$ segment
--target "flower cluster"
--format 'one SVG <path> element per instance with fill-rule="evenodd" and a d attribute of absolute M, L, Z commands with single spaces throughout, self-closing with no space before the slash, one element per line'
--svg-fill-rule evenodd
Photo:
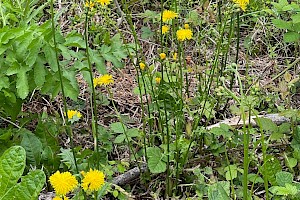
<path fill-rule="evenodd" d="M 106 74 L 104 75 L 103 75 L 99 77 L 93 79 L 94 88 L 95 87 L 99 86 L 97 85 L 102 86 L 106 86 L 110 84 L 113 84 L 114 82 L 112 75 Z"/>
<path fill-rule="evenodd" d="M 52 175 L 51 175 L 49 179 L 50 183 L 54 189 L 57 196 L 53 198 L 55 199 L 53 200 L 68 200 L 67 194 L 74 190 L 78 185 L 78 181 L 76 179 L 74 175 L 73 176 L 70 172 L 66 172 L 60 173 L 58 170 L 57 172 Z M 97 191 L 104 185 L 105 181 L 104 179 L 105 177 L 104 173 L 100 171 L 91 169 L 87 172 L 81 172 L 84 178 L 83 179 L 81 183 L 81 186 L 84 191 L 89 192 Z"/>
<path fill-rule="evenodd" d="M 95 2 L 90 0 L 87 0 L 85 4 L 85 7 L 89 7 L 87 8 L 93 9 L 95 6 Z M 96 2 L 100 4 L 102 6 L 106 6 L 110 4 L 111 2 L 111 0 L 96 0 Z"/>
<path fill-rule="evenodd" d="M 184 29 L 181 29 L 177 30 L 176 34 L 177 38 L 179 41 L 183 41 L 192 39 L 193 34 L 188 24 L 185 24 L 184 27 Z"/>
<path fill-rule="evenodd" d="M 234 3 L 238 4 L 243 11 L 245 11 L 248 4 L 249 4 L 249 0 L 233 0 Z"/>

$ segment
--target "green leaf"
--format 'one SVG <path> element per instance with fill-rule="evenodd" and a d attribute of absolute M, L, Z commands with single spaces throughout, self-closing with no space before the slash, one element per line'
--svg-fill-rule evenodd
<path fill-rule="evenodd" d="M 292 24 L 286 21 L 279 19 L 273 19 L 272 22 L 276 28 L 291 30 L 292 28 Z"/>
<path fill-rule="evenodd" d="M 225 138 L 229 138 L 234 134 L 230 131 L 231 127 L 229 125 L 225 124 L 221 124 L 220 127 L 215 127 L 210 130 L 211 132 L 212 133 L 217 136 L 224 136 Z"/>
<path fill-rule="evenodd" d="M 293 24 L 300 23 L 300 13 L 296 14 L 291 16 L 293 23 Z"/>
<path fill-rule="evenodd" d="M 125 141 L 126 137 L 124 134 L 121 134 L 119 135 L 115 138 L 114 143 L 119 144 L 123 143 Z"/>
<path fill-rule="evenodd" d="M 28 96 L 29 92 L 29 88 L 27 76 L 26 71 L 25 69 L 21 69 L 21 71 L 20 69 L 17 75 L 16 85 L 17 91 L 18 96 L 22 99 L 24 99 Z"/>
<path fill-rule="evenodd" d="M 258 119 L 261 125 L 261 128 L 265 131 L 277 132 L 278 130 L 278 128 L 276 124 L 271 120 L 267 118 L 260 118 Z"/>
<path fill-rule="evenodd" d="M 95 52 L 91 51 L 91 61 L 95 63 L 96 68 L 100 74 L 107 74 L 107 72 L 104 58 L 100 56 Z"/>
<path fill-rule="evenodd" d="M 74 33 L 76 34 L 73 33 L 69 34 L 66 38 L 66 40 L 64 44 L 66 46 L 76 47 L 85 49 L 86 48 L 85 41 L 84 42 L 83 38 L 81 34 Z"/>
<path fill-rule="evenodd" d="M 42 87 L 44 85 L 45 81 L 46 71 L 43 60 L 40 58 L 38 58 L 36 63 L 34 65 L 34 79 L 35 83 L 38 87 Z"/>
<path fill-rule="evenodd" d="M 260 172 L 263 174 L 264 178 L 266 178 L 272 185 L 276 185 L 276 176 L 275 178 L 276 173 L 281 171 L 282 169 L 280 162 L 278 159 L 272 156 L 268 155 L 267 157 L 267 161 L 259 168 Z"/>
<path fill-rule="evenodd" d="M 291 173 L 282 171 L 277 173 L 276 174 L 276 181 L 279 186 L 285 186 L 285 184 L 290 183 L 294 182 L 293 181 L 293 175 Z"/>
<path fill-rule="evenodd" d="M 264 181 L 261 177 L 256 174 L 248 174 L 248 179 L 250 182 L 257 183 L 264 183 Z"/>
<path fill-rule="evenodd" d="M 120 122 L 114 122 L 116 123 L 111 123 L 110 126 L 111 130 L 115 133 L 125 133 L 126 130 L 127 132 L 127 127 Z"/>
<path fill-rule="evenodd" d="M 61 153 L 57 154 L 62 158 L 62 161 L 65 165 L 66 163 L 66 166 L 74 172 L 76 171 L 76 167 L 74 157 L 71 149 L 61 149 Z"/>
<path fill-rule="evenodd" d="M 151 38 L 154 34 L 154 31 L 153 33 L 149 27 L 142 26 L 144 27 L 141 28 L 142 34 L 141 35 L 142 39 L 147 39 Z"/>
<path fill-rule="evenodd" d="M 0 90 L 1 92 L 2 88 L 9 88 L 10 82 L 9 83 L 9 78 L 2 74 L 0 74 L 0 81 L 1 79 L 0 84 Z"/>
<path fill-rule="evenodd" d="M 39 56 L 39 53 L 41 48 L 43 44 L 43 43 L 39 37 L 37 38 L 32 40 L 31 44 L 28 47 L 29 52 L 26 57 L 25 61 L 28 66 L 30 66 L 34 65 L 36 61 Z"/>
<path fill-rule="evenodd" d="M 289 183 L 285 184 L 285 187 L 279 186 L 274 186 L 269 189 L 271 193 L 273 193 L 275 195 L 285 196 L 292 195 L 296 195 L 298 192 L 297 187 L 291 184 L 287 184 Z"/>
<path fill-rule="evenodd" d="M 7 199 L 3 199 L 4 194 L 11 188 L 15 185 L 23 173 L 25 166 L 26 153 L 24 148 L 20 146 L 13 146 L 6 150 L 0 158 L 0 175 L 1 179 L 0 190 L 0 200 L 5 200 Z"/>
<path fill-rule="evenodd" d="M 52 48 L 49 44 L 45 44 L 43 47 L 43 52 L 44 50 L 45 57 L 50 66 L 51 69 L 55 72 L 59 71 L 58 70 L 57 62 L 56 57 L 56 56 L 54 48 Z"/>
<path fill-rule="evenodd" d="M 290 169 L 294 168 L 297 164 L 297 159 L 295 158 L 290 157 L 286 157 L 286 164 Z"/>
<path fill-rule="evenodd" d="M 24 200 L 30 200 L 37 199 L 37 198 L 41 191 L 46 181 L 46 177 L 43 171 L 39 170 L 29 172 L 26 176 L 21 177 L 21 182 L 14 186 L 4 197 L 4 199 Z"/>
<path fill-rule="evenodd" d="M 211 185 L 209 185 L 208 192 L 208 200 L 230 200 L 228 193 L 229 191 L 230 193 L 230 183 L 228 182 L 218 182 Z"/>
<path fill-rule="evenodd" d="M 139 130 L 136 128 L 131 128 L 133 129 L 129 129 L 127 132 L 128 137 L 132 138 L 133 137 L 139 137 L 140 135 Z"/>
<path fill-rule="evenodd" d="M 21 146 L 24 147 L 24 148 L 26 152 L 26 156 L 28 163 L 34 165 L 32 166 L 37 166 L 40 164 L 42 149 L 42 144 L 40 140 L 30 131 L 26 129 L 21 129 L 20 132 L 21 138 L 22 136 Z"/>
<path fill-rule="evenodd" d="M 288 32 L 284 34 L 283 39 L 286 43 L 292 42 L 296 42 L 300 40 L 300 34 L 296 32 Z"/>
<path fill-rule="evenodd" d="M 64 71 L 63 74 L 63 86 L 65 91 L 65 95 L 75 101 L 77 100 L 79 93 L 79 89 L 77 80 L 75 76 L 76 75 L 75 71 Z"/>
<path fill-rule="evenodd" d="M 231 165 L 224 168 L 225 173 L 226 172 L 225 174 L 226 180 L 232 180 L 236 178 L 237 178 L 237 166 L 235 165 Z"/>
<path fill-rule="evenodd" d="M 156 147 L 148 147 L 147 150 L 147 157 L 149 158 L 148 161 L 148 166 L 151 173 L 161 173 L 166 171 L 166 163 L 162 161 L 163 157 L 163 153 L 162 155 L 160 148 Z"/>

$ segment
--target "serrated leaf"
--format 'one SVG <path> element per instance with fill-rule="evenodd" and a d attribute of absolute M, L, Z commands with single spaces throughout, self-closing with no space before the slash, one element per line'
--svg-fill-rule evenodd
<path fill-rule="evenodd" d="M 276 181 L 279 186 L 285 186 L 286 183 L 292 183 L 293 181 L 293 175 L 291 173 L 282 171 L 277 173 L 276 174 Z"/>
<path fill-rule="evenodd" d="M 278 159 L 272 156 L 268 155 L 267 158 L 267 160 L 259 169 L 262 174 L 272 185 L 276 185 L 276 173 L 281 171 L 282 169 L 280 162 Z"/>
<path fill-rule="evenodd" d="M 57 154 L 62 158 L 62 161 L 65 165 L 66 163 L 66 166 L 74 172 L 76 171 L 76 167 L 74 157 L 71 149 L 61 149 L 61 153 Z"/>
<path fill-rule="evenodd" d="M 21 182 L 14 186 L 3 198 L 5 199 L 24 200 L 30 200 L 37 199 L 37 198 L 41 191 L 46 181 L 46 177 L 43 171 L 39 170 L 29 172 L 26 176 L 21 177 Z"/>
<path fill-rule="evenodd" d="M 284 34 L 283 39 L 284 41 L 288 43 L 289 42 L 296 42 L 300 40 L 300 34 L 296 32 L 288 32 Z"/>
<path fill-rule="evenodd" d="M 14 187 L 17 182 L 23 173 L 25 166 L 26 153 L 24 148 L 20 146 L 13 146 L 6 150 L 0 158 L 0 175 L 1 179 L 0 190 L 0 200 L 6 200 L 2 198 L 9 188 Z"/>
<path fill-rule="evenodd" d="M 32 166 L 37 166 L 40 164 L 42 149 L 42 144 L 41 142 L 33 133 L 26 129 L 21 129 L 20 132 L 21 138 L 22 136 L 21 146 L 25 149 L 26 153 L 27 162 L 30 164 L 34 165 Z"/>
<path fill-rule="evenodd" d="M 25 99 L 27 97 L 29 93 L 29 89 L 28 80 L 27 74 L 25 69 L 21 69 L 21 71 L 20 69 L 17 75 L 16 85 L 17 91 L 18 96 L 22 99 Z"/>
<path fill-rule="evenodd" d="M 55 72 L 59 71 L 58 70 L 57 62 L 56 57 L 55 51 L 54 48 L 52 48 L 49 44 L 45 44 L 43 47 L 44 54 L 46 59 L 49 64 L 51 69 Z"/>
<path fill-rule="evenodd" d="M 63 74 L 63 86 L 65 91 L 65 95 L 75 101 L 77 100 L 79 92 L 79 88 L 77 80 L 75 76 L 75 72 L 73 71 L 64 71 Z"/>

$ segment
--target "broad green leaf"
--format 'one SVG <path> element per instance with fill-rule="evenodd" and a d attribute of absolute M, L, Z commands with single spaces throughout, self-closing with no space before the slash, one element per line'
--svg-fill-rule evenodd
<path fill-rule="evenodd" d="M 38 58 L 36 63 L 34 65 L 34 79 L 35 83 L 38 87 L 42 87 L 43 86 L 45 82 L 46 70 L 44 65 L 44 61 L 43 63 L 42 59 Z"/>
<path fill-rule="evenodd" d="M 67 167 L 73 171 L 77 171 L 75 170 L 76 168 L 74 157 L 71 149 L 61 149 L 61 153 L 57 154 L 62 158 L 62 162 L 65 164 L 66 164 Z"/>
<path fill-rule="evenodd" d="M 228 192 L 230 192 L 229 186 L 230 188 L 230 184 L 229 182 L 225 182 L 222 184 L 218 182 L 211 185 L 209 185 L 208 192 L 208 199 L 211 200 L 230 200 L 229 195 L 228 197 Z"/>
<path fill-rule="evenodd" d="M 215 127 L 210 130 L 211 132 L 212 133 L 217 136 L 224 136 L 225 138 L 229 138 L 234 134 L 230 131 L 231 127 L 229 125 L 225 124 L 221 124 L 220 127 Z"/>
<path fill-rule="evenodd" d="M 128 137 L 132 137 L 130 138 L 135 137 L 139 137 L 140 135 L 139 130 L 136 128 L 132 128 L 133 129 L 129 129 L 127 132 Z"/>
<path fill-rule="evenodd" d="M 18 96 L 22 99 L 25 99 L 27 97 L 29 93 L 29 89 L 28 80 L 27 74 L 25 69 L 21 69 L 21 71 L 20 69 L 17 75 L 16 85 L 17 91 Z"/>
<path fill-rule="evenodd" d="M 29 172 L 26 176 L 21 177 L 21 182 L 14 186 L 4 197 L 4 199 L 24 200 L 30 200 L 37 199 L 37 198 L 41 191 L 46 181 L 46 177 L 43 171 L 39 170 Z"/>
<path fill-rule="evenodd" d="M 291 169 L 295 167 L 297 164 L 297 159 L 292 157 L 286 157 L 286 161 L 285 159 L 286 163 L 286 165 Z"/>
<path fill-rule="evenodd" d="M 77 47 L 85 49 L 86 47 L 84 39 L 83 41 L 83 36 L 80 34 L 73 33 L 69 34 L 66 38 L 66 40 L 64 44 L 66 46 Z"/>
<path fill-rule="evenodd" d="M 257 183 L 264 183 L 264 182 L 262 178 L 256 174 L 248 174 L 248 179 L 250 182 Z"/>
<path fill-rule="evenodd" d="M 57 62 L 56 57 L 55 51 L 53 47 L 52 47 L 48 44 L 44 44 L 43 49 L 46 60 L 49 64 L 51 69 L 55 72 L 59 71 L 58 70 Z"/>
<path fill-rule="evenodd" d="M 298 192 L 297 187 L 291 184 L 286 183 L 284 187 L 282 186 L 274 186 L 269 189 L 271 193 L 273 193 L 275 195 L 285 196 L 292 195 L 296 195 Z"/>
<path fill-rule="evenodd" d="M 0 158 L 0 175 L 1 179 L 0 186 L 0 200 L 7 200 L 2 198 L 7 191 L 16 184 L 19 179 L 23 173 L 25 167 L 26 153 L 24 148 L 20 146 L 13 146 L 6 150 Z"/>
<path fill-rule="evenodd" d="M 141 35 L 142 39 L 147 39 L 151 38 L 154 34 L 154 32 L 152 32 L 150 28 L 144 26 L 141 28 L 142 34 Z"/>
<path fill-rule="evenodd" d="M 232 180 L 236 178 L 237 178 L 237 166 L 235 165 L 232 165 L 225 167 L 224 170 L 225 171 L 227 172 L 225 174 L 226 180 Z"/>
<path fill-rule="evenodd" d="M 276 181 L 279 186 L 285 186 L 286 183 L 292 183 L 293 181 L 293 175 L 291 173 L 282 171 L 277 173 L 276 174 Z"/>
<path fill-rule="evenodd" d="M 262 127 L 261 128 L 265 131 L 277 132 L 278 130 L 278 128 L 276 124 L 271 120 L 267 118 L 260 118 L 258 119 Z"/>
<path fill-rule="evenodd" d="M 291 16 L 293 23 L 294 24 L 300 23 L 300 13 L 296 14 L 295 14 Z"/>
<path fill-rule="evenodd" d="M 110 126 L 111 130 L 115 133 L 125 133 L 126 130 L 127 132 L 127 127 L 120 122 L 114 122 L 116 123 L 111 123 Z"/>
<path fill-rule="evenodd" d="M 24 34 L 14 39 L 18 41 L 18 47 L 16 51 L 18 57 L 22 57 L 25 58 L 28 50 L 29 49 L 28 47 L 34 38 L 33 35 L 34 33 L 31 31 L 26 31 Z M 38 42 L 37 44 L 39 44 Z"/>
<path fill-rule="evenodd" d="M 76 101 L 78 97 L 79 92 L 79 88 L 77 80 L 75 76 L 75 72 L 73 71 L 64 71 L 63 74 L 63 85 L 65 92 L 66 96 L 71 98 L 72 100 Z"/>
<path fill-rule="evenodd" d="M 119 144 L 123 143 L 124 142 L 126 138 L 125 134 L 121 134 L 119 135 L 115 138 L 114 143 Z"/>
<path fill-rule="evenodd" d="M 21 145 L 26 151 L 26 156 L 28 163 L 34 165 L 32 166 L 37 166 L 40 164 L 42 149 L 42 144 L 40 140 L 30 131 L 26 129 L 21 129 L 20 132 L 20 134 L 22 138 Z"/>
<path fill-rule="evenodd" d="M 292 28 L 292 24 L 289 22 L 279 19 L 273 19 L 272 22 L 276 28 L 291 30 Z"/>
<path fill-rule="evenodd" d="M 165 172 L 166 168 L 166 163 L 161 159 L 163 159 L 163 155 L 158 147 L 150 147 L 148 148 L 147 149 L 147 157 L 149 158 L 148 161 L 148 166 L 151 173 L 160 173 Z"/>
<path fill-rule="evenodd" d="M 39 37 L 37 38 L 32 40 L 31 44 L 29 44 L 28 49 L 29 51 L 26 57 L 25 62 L 28 66 L 30 66 L 34 65 L 36 61 L 39 56 L 39 53 L 41 48 L 43 44 L 40 38 Z"/>
<path fill-rule="evenodd" d="M 283 39 L 284 41 L 288 43 L 289 42 L 296 42 L 300 40 L 300 34 L 296 32 L 291 32 L 293 31 L 289 32 L 288 32 L 284 34 Z"/>
<path fill-rule="evenodd" d="M 92 52 L 91 55 L 91 61 L 95 63 L 96 68 L 100 74 L 107 74 L 107 72 L 104 58 L 97 54 L 97 52 L 90 51 Z"/>

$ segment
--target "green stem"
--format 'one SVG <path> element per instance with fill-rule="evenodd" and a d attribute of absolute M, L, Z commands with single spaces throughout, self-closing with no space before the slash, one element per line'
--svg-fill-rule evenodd
<path fill-rule="evenodd" d="M 248 199 L 248 177 L 249 159 L 249 147 L 250 131 L 250 127 L 247 128 L 246 125 L 246 114 L 244 109 L 242 109 L 242 113 L 243 127 L 244 135 L 243 139 L 244 153 L 243 165 L 244 169 L 243 178 L 243 199 L 246 200 Z M 251 112 L 251 107 L 249 107 L 249 119 L 248 119 L 250 122 Z"/>
<path fill-rule="evenodd" d="M 56 64 L 57 64 L 61 88 L 63 101 L 65 114 L 67 115 L 68 108 L 67 107 L 66 98 L 63 84 L 62 75 L 62 71 L 59 61 L 57 49 L 57 43 L 55 33 L 55 28 L 54 15 L 53 0 L 51 0 L 51 16 L 52 34 L 54 45 L 55 50 Z M 78 169 L 77 160 L 75 154 L 73 137 L 73 133 L 70 125 L 70 121 L 68 119 L 66 120 L 67 124 L 67 132 L 70 139 L 70 143 L 72 151 L 74 161 L 76 172 L 77 173 L 79 173 Z"/>
<path fill-rule="evenodd" d="M 91 83 L 92 95 L 91 105 L 92 111 L 92 132 L 94 140 L 94 149 L 98 155 L 99 152 L 98 141 L 98 120 L 97 111 L 96 96 L 95 89 L 93 81 L 93 72 L 92 65 L 90 59 L 89 49 L 88 40 L 88 22 L 89 7 L 87 7 L 86 10 L 84 28 L 84 34 L 86 49 L 87 62 L 88 62 L 90 78 Z M 99 169 L 99 163 L 100 158 L 99 156 L 95 156 L 97 157 L 96 166 L 97 164 L 97 169 Z M 89 0 L 88 3 L 90 3 Z"/>

